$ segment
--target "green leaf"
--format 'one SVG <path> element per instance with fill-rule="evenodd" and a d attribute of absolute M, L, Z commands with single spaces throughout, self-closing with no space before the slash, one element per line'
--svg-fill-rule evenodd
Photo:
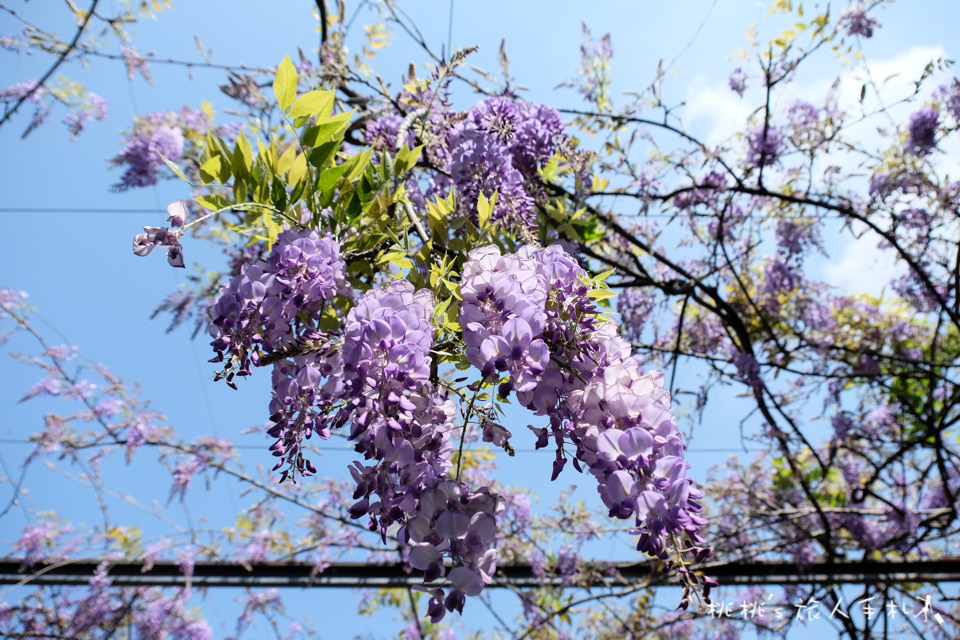
<path fill-rule="evenodd" d="M 231 164 L 234 175 L 244 175 L 250 171 L 253 165 L 253 153 L 249 142 L 241 131 L 238 135 L 236 142 Z"/>
<path fill-rule="evenodd" d="M 234 195 L 238 202 L 242 202 L 246 201 L 248 192 L 246 184 L 243 180 L 237 179 L 234 183 L 233 187 Z"/>
<path fill-rule="evenodd" d="M 414 266 L 412 261 L 401 251 L 390 251 L 378 260 L 378 264 L 390 263 L 402 269 L 410 269 Z"/>
<path fill-rule="evenodd" d="M 203 207 L 211 211 L 216 211 L 229 208 L 233 203 L 219 195 L 211 194 L 209 195 L 195 197 L 194 200 Z"/>
<path fill-rule="evenodd" d="M 477 207 L 479 226 L 481 230 L 485 230 L 488 228 L 490 219 L 492 215 L 497 199 L 497 194 L 495 191 L 489 200 L 486 198 L 482 191 L 479 191 Z"/>
<path fill-rule="evenodd" d="M 174 173 L 176 175 L 186 182 L 192 186 L 191 182 L 177 165 L 164 156 L 158 150 L 157 153 L 163 161 Z"/>
<path fill-rule="evenodd" d="M 428 202 L 427 205 L 428 223 L 433 237 L 446 239 L 448 231 L 448 220 L 451 210 L 446 205 L 446 201 L 441 199 L 437 199 L 436 203 Z"/>
<path fill-rule="evenodd" d="M 274 178 L 272 185 L 271 196 L 275 209 L 282 211 L 287 208 L 288 200 L 288 195 L 286 191 L 286 185 L 278 178 Z"/>
<path fill-rule="evenodd" d="M 595 300 L 602 300 L 617 296 L 616 292 L 609 289 L 594 289 L 588 292 L 588 297 Z"/>
<path fill-rule="evenodd" d="M 394 169 L 397 175 L 401 175 L 405 173 L 415 166 L 423 148 L 423 144 L 411 149 L 405 145 L 397 154 Z"/>
<path fill-rule="evenodd" d="M 289 170 L 288 179 L 288 184 L 292 185 L 296 185 L 303 179 L 307 172 L 307 167 L 306 156 L 303 154 L 297 154 Z"/>
<path fill-rule="evenodd" d="M 334 91 L 313 90 L 297 98 L 290 110 L 289 115 L 293 118 L 316 116 L 324 119 L 329 117 L 333 107 L 334 101 Z"/>
<path fill-rule="evenodd" d="M 453 304 L 447 309 L 446 318 L 444 322 L 444 328 L 454 334 L 460 330 L 459 315 L 459 305 Z"/>
<path fill-rule="evenodd" d="M 555 182 L 559 171 L 559 160 L 557 155 L 553 155 L 542 169 L 538 172 L 545 182 Z"/>
<path fill-rule="evenodd" d="M 308 155 L 308 159 L 311 164 L 321 170 L 325 169 L 333 160 L 342 142 L 341 140 L 333 140 L 322 144 L 311 150 Z"/>
<path fill-rule="evenodd" d="M 298 202 L 306 189 L 307 185 L 302 179 L 299 181 L 293 187 L 291 191 L 290 198 L 290 202 L 294 203 Z M 299 215 L 295 217 L 299 219 Z"/>
<path fill-rule="evenodd" d="M 462 301 L 462 297 L 460 293 L 460 289 L 459 285 L 445 278 L 441 278 L 440 281 L 455 298 Z"/>
<path fill-rule="evenodd" d="M 296 97 L 297 83 L 297 73 L 295 68 L 288 55 L 286 55 L 283 61 L 279 64 L 273 84 L 273 92 L 280 107 L 284 112 L 292 105 Z"/>
<path fill-rule="evenodd" d="M 445 315 L 449 307 L 453 300 L 453 297 L 447 297 L 435 305 L 433 312 L 435 316 L 441 317 Z"/>
<path fill-rule="evenodd" d="M 355 110 L 348 112 L 342 113 L 324 119 L 315 126 L 309 128 L 304 132 L 302 141 L 305 146 L 316 146 L 323 143 L 337 138 L 341 138 L 343 133 L 348 127 Z"/>
<path fill-rule="evenodd" d="M 269 146 L 265 146 L 262 141 L 258 139 L 259 159 L 264 163 L 267 168 L 276 173 L 276 168 L 279 157 L 276 146 L 274 141 L 271 141 Z"/>
<path fill-rule="evenodd" d="M 317 182 L 317 188 L 321 193 L 325 193 L 334 188 L 349 167 L 346 163 L 341 165 L 330 168 L 322 172 Z"/>
<path fill-rule="evenodd" d="M 594 281 L 598 283 L 602 283 L 611 275 L 616 272 L 616 268 L 612 267 L 607 270 L 595 276 Z"/>
<path fill-rule="evenodd" d="M 344 175 L 345 179 L 352 180 L 362 175 L 365 171 L 372 157 L 372 150 L 366 149 L 349 158 L 344 164 L 349 167 Z"/>
<path fill-rule="evenodd" d="M 371 276 L 375 274 L 370 262 L 364 260 L 357 260 L 350 263 L 347 267 L 348 272 L 362 273 Z"/>
<path fill-rule="evenodd" d="M 277 174 L 283 174 L 289 171 L 293 166 L 296 156 L 296 148 L 293 146 L 289 146 L 280 157 L 277 166 Z"/>
<path fill-rule="evenodd" d="M 202 180 L 205 185 L 218 180 L 223 170 L 223 163 L 221 155 L 215 155 L 202 164 L 199 171 Z"/>

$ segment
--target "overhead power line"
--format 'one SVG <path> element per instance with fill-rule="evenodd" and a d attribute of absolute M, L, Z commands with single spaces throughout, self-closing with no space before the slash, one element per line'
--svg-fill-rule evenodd
<path fill-rule="evenodd" d="M 700 565 L 700 569 L 722 585 L 877 584 L 960 582 L 960 557 L 935 560 L 895 562 L 855 562 L 817 563 L 807 569 L 787 562 L 751 563 L 733 562 Z M 314 576 L 314 565 L 307 563 L 251 563 L 248 568 L 241 565 L 197 562 L 188 583 L 197 587 L 278 587 L 401 588 L 422 583 L 421 572 L 409 572 L 401 563 L 377 564 L 350 562 L 333 563 Z M 86 585 L 98 566 L 97 560 L 66 561 L 22 570 L 20 559 L 0 559 L 0 584 L 59 585 Z M 147 571 L 141 563 L 125 562 L 109 565 L 108 574 L 114 587 L 157 586 L 185 586 L 188 580 L 175 562 L 158 562 Z M 655 564 L 608 564 L 609 569 L 577 582 L 574 587 L 616 587 L 647 581 L 653 586 L 674 586 L 672 577 L 663 573 Z M 500 565 L 491 587 L 508 587 L 565 586 L 563 577 L 558 575 L 538 576 L 530 565 Z"/>

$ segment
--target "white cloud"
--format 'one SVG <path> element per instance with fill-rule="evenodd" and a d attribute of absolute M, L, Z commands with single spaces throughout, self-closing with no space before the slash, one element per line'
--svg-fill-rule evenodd
<path fill-rule="evenodd" d="M 730 89 L 726 81 L 721 85 L 709 83 L 705 76 L 698 76 L 691 82 L 684 112 L 684 120 L 689 129 L 697 134 L 706 131 L 704 138 L 707 144 L 716 145 L 726 141 L 742 129 L 749 116 L 753 102 L 748 100 L 749 96 L 742 98 Z"/>
<path fill-rule="evenodd" d="M 839 257 L 825 263 L 821 270 L 825 282 L 848 294 L 866 293 L 878 297 L 891 280 L 905 272 L 903 265 L 896 264 L 894 251 L 877 248 L 877 236 L 867 233 L 855 239 L 851 237 L 840 251 Z"/>
<path fill-rule="evenodd" d="M 892 142 L 877 131 L 878 127 L 890 131 L 907 119 L 944 79 L 929 79 L 912 103 L 898 104 L 914 93 L 916 83 L 928 62 L 947 56 L 943 46 L 916 46 L 885 59 L 869 60 L 869 75 L 863 65 L 853 64 L 841 74 L 836 94 L 839 109 L 847 113 L 847 123 L 886 107 L 887 114 L 876 115 L 848 128 L 844 134 L 862 148 L 881 150 Z M 689 84 L 684 115 L 685 126 L 712 146 L 721 144 L 745 129 L 748 120 L 765 98 L 761 79 L 757 76 L 748 77 L 748 88 L 743 99 L 729 89 L 727 78 L 717 79 L 700 75 Z M 869 231 L 856 240 L 848 231 L 825 235 L 826 248 L 831 258 L 819 264 L 820 276 L 829 284 L 845 292 L 879 295 L 891 279 L 903 273 L 903 267 L 895 263 L 894 252 L 877 248 L 878 237 Z M 776 118 L 795 100 L 802 99 L 815 104 L 825 99 L 836 78 L 833 65 L 828 73 L 818 72 L 816 65 L 808 63 L 797 80 L 784 87 L 784 91 L 776 95 L 772 109 Z M 949 140 L 944 153 L 933 159 L 939 172 L 954 172 L 960 156 L 950 154 L 960 146 L 960 141 Z M 862 157 L 849 154 L 834 154 L 829 157 L 830 164 L 839 166 L 844 173 L 857 173 Z M 865 191 L 867 175 L 847 183 L 850 189 Z M 861 88 L 868 82 L 875 83 L 876 89 L 868 86 L 864 101 L 860 102 Z"/>
<path fill-rule="evenodd" d="M 947 57 L 943 46 L 916 46 L 889 58 L 869 61 L 870 73 L 866 73 L 862 65 L 852 65 L 841 75 L 837 95 L 840 109 L 848 113 L 848 120 L 853 120 L 864 113 L 878 110 L 883 105 L 889 106 L 893 122 L 903 122 L 916 105 L 894 105 L 900 100 L 912 95 L 915 85 L 927 63 L 938 58 Z M 720 79 L 699 75 L 692 80 L 688 88 L 683 117 L 687 128 L 712 145 L 719 144 L 745 128 L 748 119 L 758 106 L 763 105 L 765 97 L 761 78 L 756 75 L 748 76 L 747 89 L 743 99 L 730 89 L 727 78 Z M 817 65 L 807 62 L 805 66 L 801 65 L 799 79 L 785 86 L 785 90 L 775 96 L 774 113 L 783 112 L 794 100 L 802 99 L 814 104 L 825 99 L 836 76 L 822 71 L 818 71 Z M 871 122 L 850 131 L 861 137 L 861 143 L 879 142 L 876 125 L 891 126 L 890 118 Z M 874 90 L 868 89 L 864 102 L 860 103 L 861 88 L 872 78 L 880 92 L 879 98 Z M 921 98 L 926 98 L 937 83 L 929 81 Z"/>
<path fill-rule="evenodd" d="M 864 110 L 872 111 L 913 94 L 916 82 L 929 62 L 947 56 L 943 46 L 915 46 L 891 58 L 869 62 L 870 75 L 866 73 L 862 66 L 855 67 L 852 72 L 841 76 L 841 108 L 853 111 L 857 109 L 861 87 L 872 79 L 881 93 L 879 99 L 873 89 L 868 89 L 863 105 Z M 928 84 L 926 90 L 932 89 L 935 85 Z"/>

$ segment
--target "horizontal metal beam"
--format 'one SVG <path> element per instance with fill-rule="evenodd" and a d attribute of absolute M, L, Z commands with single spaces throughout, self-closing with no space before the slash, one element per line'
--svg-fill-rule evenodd
<path fill-rule="evenodd" d="M 723 585 L 860 584 L 923 582 L 927 583 L 960 582 L 960 557 L 933 560 L 894 562 L 854 562 L 820 563 L 805 568 L 791 563 L 748 563 L 738 562 L 703 564 L 697 568 Z M 188 582 L 193 586 L 212 587 L 404 587 L 422 583 L 422 573 L 409 573 L 402 564 L 334 563 L 315 575 L 313 565 L 306 563 L 253 563 L 248 566 L 198 561 Z M 88 583 L 99 564 L 97 560 L 88 559 L 22 568 L 20 559 L 0 559 L 0 584 L 59 585 L 80 585 Z M 148 571 L 139 563 L 121 562 L 110 565 L 107 572 L 114 586 L 184 586 L 188 581 L 177 564 L 172 562 L 157 562 Z M 604 572 L 597 564 L 590 580 L 576 582 L 575 587 L 621 586 L 647 580 L 654 586 L 670 586 L 676 582 L 653 564 L 607 564 Z M 532 587 L 546 585 L 563 586 L 563 577 L 558 575 L 538 576 L 529 565 L 500 565 L 491 587 Z"/>

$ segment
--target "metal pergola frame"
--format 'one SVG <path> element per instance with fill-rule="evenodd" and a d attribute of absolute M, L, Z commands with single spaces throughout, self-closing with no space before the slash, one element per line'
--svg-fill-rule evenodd
<path fill-rule="evenodd" d="M 231 587 L 269 587 L 402 588 L 423 583 L 421 572 L 410 572 L 400 563 L 378 564 L 355 562 L 334 562 L 318 573 L 310 563 L 252 563 L 248 565 L 197 561 L 190 577 L 186 577 L 177 562 L 156 562 L 147 570 L 142 563 L 127 562 L 108 563 L 107 573 L 114 587 L 162 586 Z M 960 582 L 960 557 L 917 561 L 883 562 L 874 561 L 819 563 L 806 567 L 780 562 L 751 563 L 733 562 L 697 565 L 697 569 L 725 585 L 859 584 L 890 584 Z M 675 581 L 655 564 L 626 564 L 609 563 L 592 565 L 586 579 L 569 586 L 560 575 L 538 576 L 530 565 L 500 565 L 490 587 L 528 588 L 546 585 L 560 587 L 614 587 L 646 582 L 653 586 L 673 586 Z M 94 559 L 70 560 L 24 568 L 19 558 L 0 559 L 0 584 L 17 585 L 83 585 L 89 582 L 101 562 Z"/>

